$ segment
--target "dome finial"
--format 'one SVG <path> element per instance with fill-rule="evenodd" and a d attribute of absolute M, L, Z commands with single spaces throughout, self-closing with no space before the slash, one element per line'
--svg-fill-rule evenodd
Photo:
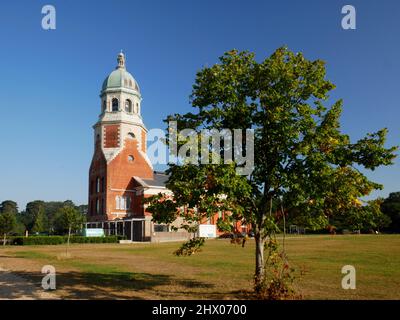
<path fill-rule="evenodd" d="M 118 55 L 117 62 L 118 60 L 118 64 L 117 69 L 120 68 L 126 69 L 125 68 L 125 57 L 122 51 L 122 48 L 121 51 Z"/>

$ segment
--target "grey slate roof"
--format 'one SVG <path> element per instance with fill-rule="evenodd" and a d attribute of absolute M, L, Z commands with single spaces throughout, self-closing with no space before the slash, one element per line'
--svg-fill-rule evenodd
<path fill-rule="evenodd" d="M 168 179 L 168 175 L 162 172 L 159 172 L 155 171 L 154 174 L 154 179 L 142 179 L 142 181 L 151 187 L 165 187 L 165 185 Z"/>

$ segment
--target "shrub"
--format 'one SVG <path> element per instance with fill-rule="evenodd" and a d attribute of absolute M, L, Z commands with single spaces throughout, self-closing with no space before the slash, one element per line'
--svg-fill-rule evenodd
<path fill-rule="evenodd" d="M 276 239 L 271 239 L 265 243 L 265 253 L 267 253 L 264 269 L 265 274 L 261 282 L 255 279 L 255 291 L 257 294 L 257 298 L 261 300 L 277 300 L 296 299 L 300 299 L 301 295 L 296 293 L 294 285 L 295 278 L 295 268 L 290 267 L 285 250 L 280 251 Z"/>
<path fill-rule="evenodd" d="M 24 237 L 20 236 L 18 237 L 12 237 L 10 242 L 14 245 L 58 245 L 67 243 L 68 236 L 36 236 Z M 70 243 L 118 243 L 119 240 L 125 237 L 117 236 L 95 237 L 74 236 L 70 238 Z"/>
<path fill-rule="evenodd" d="M 96 237 L 90 237 L 78 236 L 74 236 L 70 238 L 70 243 L 119 243 L 117 242 L 125 237 L 118 236 L 114 236 Z M 67 237 L 65 237 L 65 242 L 67 242 Z"/>
<path fill-rule="evenodd" d="M 193 238 L 187 242 L 184 243 L 178 250 L 174 251 L 174 255 L 179 256 L 189 256 L 201 251 L 201 247 L 204 245 L 205 239 L 206 238 L 200 237 L 196 238 Z"/>
<path fill-rule="evenodd" d="M 64 237 L 60 236 L 38 236 L 24 237 L 20 236 L 22 237 L 13 237 L 12 240 L 12 244 L 15 245 L 56 245 L 63 244 L 64 242 Z"/>

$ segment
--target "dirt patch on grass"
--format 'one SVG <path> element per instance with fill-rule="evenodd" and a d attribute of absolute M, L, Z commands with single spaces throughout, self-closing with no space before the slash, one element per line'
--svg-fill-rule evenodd
<path fill-rule="evenodd" d="M 26 278 L 2 268 L 0 268 L 0 300 L 13 299 L 26 300 L 49 299 L 58 299 L 58 297 L 55 293 L 46 291 L 39 285 Z"/>

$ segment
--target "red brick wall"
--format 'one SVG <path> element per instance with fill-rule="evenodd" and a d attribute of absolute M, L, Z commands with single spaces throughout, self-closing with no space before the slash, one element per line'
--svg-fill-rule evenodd
<path fill-rule="evenodd" d="M 102 152 L 100 145 L 100 141 L 97 141 L 96 143 L 94 155 L 92 161 L 89 172 L 89 198 L 88 206 L 89 204 L 88 213 L 88 220 L 91 221 L 101 220 L 106 218 L 105 213 L 105 208 L 101 208 L 101 204 L 104 203 L 104 207 L 108 206 L 107 205 L 106 200 L 106 189 L 100 189 L 100 192 L 96 192 L 96 182 L 98 178 L 104 179 L 104 186 L 108 185 L 106 180 L 107 174 L 107 169 L 106 160 Z M 100 202 L 100 211 L 98 215 L 96 212 L 96 202 L 98 198 Z"/>
<path fill-rule="evenodd" d="M 153 170 L 142 155 L 139 152 L 137 139 L 126 139 L 124 143 L 124 149 L 107 165 L 107 213 L 110 219 L 116 218 L 110 214 L 116 212 L 125 213 L 126 211 L 116 209 L 116 196 L 128 196 L 132 197 L 130 212 L 138 212 L 137 205 L 140 201 L 136 195 L 132 192 L 135 188 L 133 176 L 137 176 L 146 179 L 153 179 Z M 134 160 L 129 162 L 129 156 L 133 156 Z"/>
<path fill-rule="evenodd" d="M 124 148 L 108 165 L 99 144 L 101 143 L 97 142 L 89 173 L 89 212 L 88 221 L 98 221 L 106 219 L 112 220 L 117 217 L 111 214 L 116 212 L 124 214 L 129 212 L 133 212 L 137 215 L 143 216 L 142 195 L 137 195 L 133 191 L 135 187 L 133 176 L 137 176 L 146 179 L 153 179 L 153 171 L 151 167 L 140 153 L 138 149 L 138 139 L 126 139 L 124 142 Z M 109 125 L 104 127 L 105 147 L 115 147 L 119 145 L 119 125 Z M 116 209 L 116 196 L 127 196 L 131 197 L 131 207 L 127 210 L 120 210 Z M 105 190 L 96 191 L 96 182 L 97 178 L 104 179 Z M 104 203 L 104 215 L 100 214 L 96 214 L 96 202 L 99 198 L 101 211 L 101 204 Z M 142 145 L 146 143 L 145 136 L 143 133 L 142 138 Z M 133 156 L 134 160 L 130 162 L 128 156 Z"/>
<path fill-rule="evenodd" d="M 104 127 L 104 147 L 107 148 L 114 148 L 119 147 L 120 133 L 120 129 L 119 125 L 107 125 L 105 126 Z"/>

